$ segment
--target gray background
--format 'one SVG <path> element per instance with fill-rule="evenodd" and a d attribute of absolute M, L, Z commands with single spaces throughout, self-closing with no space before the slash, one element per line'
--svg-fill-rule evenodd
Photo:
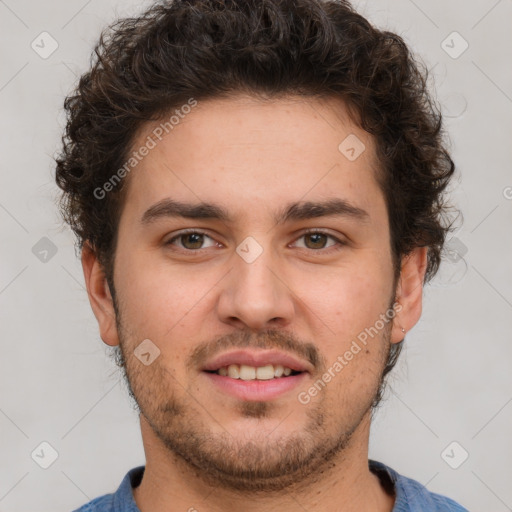
<path fill-rule="evenodd" d="M 75 254 L 73 235 L 60 221 L 55 204 L 57 196 L 52 158 L 58 148 L 64 121 L 61 107 L 64 97 L 88 65 L 90 53 L 102 27 L 119 16 L 131 15 L 148 3 L 113 0 L 56 0 L 48 1 L 0 0 L 0 54 L 1 161 L 0 218 L 2 233 L 0 277 L 1 353 L 0 388 L 0 511 L 68 511 L 94 497 L 115 490 L 128 469 L 145 462 L 137 419 L 119 376 L 107 355 L 85 292 L 81 267 Z M 429 66 L 444 112 L 458 174 L 452 193 L 453 202 L 464 213 L 464 224 L 449 243 L 448 257 L 437 280 L 426 288 L 422 321 L 407 335 L 406 350 L 390 381 L 387 397 L 372 426 L 370 456 L 425 484 L 431 490 L 449 495 L 473 511 L 512 511 L 511 427 L 512 419 L 512 229 L 511 117 L 512 103 L 511 30 L 512 0 L 458 1 L 385 0 L 356 2 L 356 6 L 375 23 L 400 33 Z M 46 470 L 39 466 L 52 462 L 52 450 L 40 442 L 47 441 L 59 456 Z M 47 31 L 59 46 L 47 59 L 52 42 L 43 32 Z"/>

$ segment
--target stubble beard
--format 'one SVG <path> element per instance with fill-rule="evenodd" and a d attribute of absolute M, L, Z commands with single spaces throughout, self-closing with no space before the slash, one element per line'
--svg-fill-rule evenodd
<path fill-rule="evenodd" d="M 369 417 L 377 396 L 383 385 L 382 374 L 363 404 L 359 403 L 356 411 L 346 411 L 339 422 L 332 420 L 333 415 L 340 419 L 339 409 L 343 410 L 343 404 L 320 400 L 305 406 L 307 420 L 300 432 L 284 437 L 278 437 L 279 427 L 275 435 L 265 435 L 259 432 L 249 432 L 250 436 L 243 439 L 235 437 L 222 425 L 222 418 L 217 418 L 211 407 L 204 407 L 200 398 L 195 396 L 175 379 L 170 370 L 162 366 L 158 357 L 151 365 L 151 372 L 132 355 L 128 358 L 124 347 L 134 347 L 133 340 L 126 336 L 126 328 L 116 310 L 116 320 L 121 345 L 116 354 L 117 364 L 123 369 L 125 381 L 130 395 L 135 402 L 138 410 L 150 426 L 156 436 L 178 465 L 190 474 L 200 478 L 209 485 L 236 492 L 268 494 L 290 488 L 299 488 L 326 477 L 325 473 L 342 461 L 356 429 Z M 271 402 L 241 402 L 237 409 L 240 417 L 261 419 L 276 415 L 276 406 Z M 381 367 L 382 371 L 389 352 L 391 323 L 383 334 L 385 349 Z M 220 427 L 214 433 L 211 428 L 213 424 Z"/>

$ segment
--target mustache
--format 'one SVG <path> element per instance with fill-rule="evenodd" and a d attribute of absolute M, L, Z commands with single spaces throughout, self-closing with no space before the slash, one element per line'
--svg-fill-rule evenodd
<path fill-rule="evenodd" d="M 270 329 L 256 333 L 247 330 L 239 331 L 220 336 L 210 341 L 202 343 L 195 348 L 189 358 L 187 364 L 189 370 L 204 366 L 212 357 L 229 349 L 245 348 L 278 349 L 295 355 L 310 362 L 315 369 L 326 368 L 325 360 L 313 343 L 307 342 L 302 342 L 296 339 L 294 335 L 288 332 Z"/>

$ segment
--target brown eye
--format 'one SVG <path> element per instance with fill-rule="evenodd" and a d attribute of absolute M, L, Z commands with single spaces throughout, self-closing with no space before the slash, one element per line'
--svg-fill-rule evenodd
<path fill-rule="evenodd" d="M 310 240 L 311 244 L 306 243 L 306 246 L 311 249 L 320 249 L 324 248 L 327 240 L 328 236 L 323 233 L 315 233 L 311 234 L 308 234 L 304 235 L 305 240 Z"/>
<path fill-rule="evenodd" d="M 302 235 L 296 240 L 304 240 L 304 245 L 299 245 L 298 248 L 308 249 L 319 252 L 323 254 L 335 250 L 342 248 L 346 243 L 330 234 L 319 230 L 311 230 Z M 331 244 L 327 245 L 329 239 L 333 241 Z"/>
<path fill-rule="evenodd" d="M 188 232 L 183 232 L 175 236 L 168 241 L 165 245 L 176 245 L 180 248 L 190 251 L 197 251 L 216 245 L 212 238 L 205 233 L 198 231 L 190 231 Z M 213 242 L 206 246 L 203 245 L 207 238 Z M 177 240 L 180 243 L 176 243 Z"/>
<path fill-rule="evenodd" d="M 191 233 L 189 234 L 181 235 L 182 244 L 185 248 L 190 249 L 200 249 L 203 243 L 204 235 L 196 233 Z"/>

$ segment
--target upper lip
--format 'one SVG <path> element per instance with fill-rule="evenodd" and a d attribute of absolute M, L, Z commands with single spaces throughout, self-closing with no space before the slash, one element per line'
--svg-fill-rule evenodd
<path fill-rule="evenodd" d="M 313 369 L 311 364 L 284 352 L 273 350 L 260 350 L 256 351 L 242 350 L 237 350 L 220 354 L 207 362 L 202 369 L 204 371 L 216 371 L 220 368 L 228 366 L 232 364 L 244 365 L 256 367 L 260 367 L 271 364 L 275 366 L 280 365 L 291 369 L 298 372 L 309 372 Z"/>

